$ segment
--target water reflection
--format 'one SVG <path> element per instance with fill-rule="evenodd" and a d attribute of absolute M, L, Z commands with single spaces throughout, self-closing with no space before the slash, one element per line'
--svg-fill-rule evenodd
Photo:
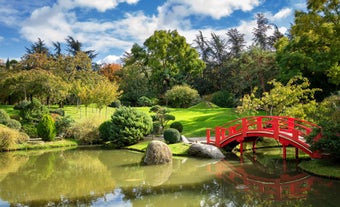
<path fill-rule="evenodd" d="M 281 168 L 275 166 L 275 170 L 267 170 L 266 161 L 259 162 L 249 159 L 242 163 L 237 159 L 228 158 L 227 160 L 220 161 L 202 160 L 190 158 L 174 159 L 173 164 L 156 166 L 140 166 L 142 154 L 128 151 L 90 150 L 72 150 L 49 152 L 11 153 L 0 153 L 0 206 L 18 206 L 22 205 L 31 206 L 161 206 L 280 206 L 319 206 L 327 201 L 329 206 L 336 206 L 340 201 L 336 194 L 339 190 L 339 182 L 323 179 L 295 170 L 282 171 L 282 163 L 276 162 Z M 288 165 L 289 169 L 294 168 Z"/>

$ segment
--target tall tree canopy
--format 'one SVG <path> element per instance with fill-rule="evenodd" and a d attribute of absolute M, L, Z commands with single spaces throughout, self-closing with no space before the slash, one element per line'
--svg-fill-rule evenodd
<path fill-rule="evenodd" d="M 296 11 L 295 16 L 295 22 L 292 26 L 290 33 L 290 39 L 286 38 L 280 40 L 279 44 L 277 44 L 277 60 L 280 66 L 282 80 L 287 80 L 296 75 L 301 74 L 306 77 L 311 81 L 312 87 L 322 88 L 324 93 L 321 98 L 328 95 L 331 92 L 335 90 L 340 83 L 340 37 L 340 21 L 339 17 L 340 11 L 340 5 L 339 0 L 307 0 L 307 12 Z"/>
<path fill-rule="evenodd" d="M 165 91 L 169 89 L 174 85 L 188 83 L 196 76 L 202 73 L 203 69 L 205 66 L 204 62 L 199 57 L 198 52 L 187 43 L 185 37 L 181 36 L 176 30 L 170 31 L 161 30 L 157 31 L 145 41 L 143 47 L 135 44 L 131 50 L 131 53 L 124 58 L 125 66 L 135 65 L 139 67 L 141 71 L 148 77 L 151 89 L 157 90 L 158 94 L 164 94 Z"/>

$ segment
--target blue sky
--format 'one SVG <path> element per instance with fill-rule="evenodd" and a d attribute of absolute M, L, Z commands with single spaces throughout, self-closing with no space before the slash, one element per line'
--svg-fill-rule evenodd
<path fill-rule="evenodd" d="M 156 29 L 177 30 L 179 34 L 186 37 L 188 43 L 192 44 L 195 37 L 201 30 L 208 39 L 213 32 L 224 37 L 228 29 L 236 28 L 245 35 L 248 44 L 252 38 L 251 33 L 256 24 L 255 13 L 264 13 L 267 18 L 278 26 L 281 32 L 285 33 L 293 22 L 295 10 L 304 10 L 306 6 L 306 0 L 0 0 L 0 59 L 20 59 L 25 53 L 25 47 L 28 47 L 40 37 L 48 47 L 54 42 L 65 43 L 65 37 L 70 36 L 83 43 L 83 50 L 94 49 L 98 54 L 95 61 L 99 63 L 105 63 L 116 62 L 123 53 L 129 50 L 134 43 L 142 44 Z"/>

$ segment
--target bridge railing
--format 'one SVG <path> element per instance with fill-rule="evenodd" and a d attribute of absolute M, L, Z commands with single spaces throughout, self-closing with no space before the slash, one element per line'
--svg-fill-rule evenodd
<path fill-rule="evenodd" d="M 214 144 L 220 148 L 222 142 L 224 142 L 229 139 L 232 139 L 236 136 L 242 137 L 246 137 L 248 132 L 253 132 L 257 131 L 263 133 L 270 133 L 274 138 L 278 139 L 279 135 L 283 135 L 286 134 L 291 139 L 296 141 L 300 141 L 303 145 L 310 146 L 305 142 L 304 138 L 310 135 L 314 127 L 315 128 L 320 128 L 319 126 L 313 123 L 303 120 L 285 116 L 254 116 L 250 117 L 245 117 L 233 120 L 226 123 L 220 126 L 215 127 L 215 139 L 213 140 L 211 136 L 211 129 L 207 129 L 207 143 Z M 316 140 L 320 138 L 322 134 L 320 134 L 314 138 Z"/>

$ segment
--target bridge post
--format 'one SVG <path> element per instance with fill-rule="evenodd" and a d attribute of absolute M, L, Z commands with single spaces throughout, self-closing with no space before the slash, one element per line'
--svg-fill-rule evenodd
<path fill-rule="evenodd" d="M 210 138 L 211 134 L 210 128 L 207 128 L 206 131 L 206 140 L 207 144 L 210 144 L 210 140 L 211 142 Z"/>
<path fill-rule="evenodd" d="M 253 153 L 256 153 L 256 140 L 254 140 L 252 145 L 252 149 Z"/>
<path fill-rule="evenodd" d="M 247 123 L 247 119 L 246 118 L 242 118 L 242 136 L 243 138 L 247 136 L 246 135 L 248 128 Z"/>
<path fill-rule="evenodd" d="M 298 159 L 299 157 L 299 150 L 296 146 L 295 151 L 295 158 Z"/>
<path fill-rule="evenodd" d="M 218 126 L 215 128 L 215 146 L 220 147 L 220 128 L 222 127 Z"/>

